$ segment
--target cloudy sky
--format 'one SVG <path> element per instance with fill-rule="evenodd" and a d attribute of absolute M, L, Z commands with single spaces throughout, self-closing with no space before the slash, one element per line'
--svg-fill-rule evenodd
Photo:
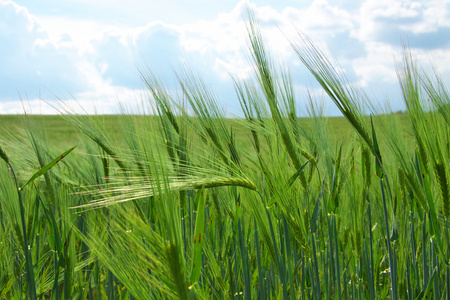
<path fill-rule="evenodd" d="M 128 105 L 147 97 L 138 69 L 146 67 L 156 73 L 171 86 L 175 86 L 174 71 L 187 64 L 212 88 L 226 111 L 233 114 L 239 111 L 230 74 L 243 80 L 253 75 L 249 59 L 245 20 L 247 6 L 251 6 L 260 22 L 261 29 L 274 60 L 291 69 L 300 108 L 305 107 L 299 114 L 306 113 L 306 89 L 313 91 L 317 99 L 327 102 L 328 114 L 333 115 L 338 112 L 321 92 L 293 51 L 286 36 L 300 43 L 295 32 L 303 31 L 335 57 L 351 82 L 360 86 L 374 99 L 380 102 L 389 101 L 394 111 L 403 107 L 396 81 L 394 58 L 401 53 L 402 41 L 408 43 L 420 62 L 427 64 L 432 63 L 448 80 L 450 72 L 450 0 L 333 0 L 240 1 L 174 0 L 156 1 L 130 0 L 125 2 L 117 0 L 64 0 L 18 1 L 0 0 L 0 114 L 23 113 L 24 109 L 33 113 L 54 113 L 53 105 L 60 99 L 72 102 L 74 98 L 89 111 L 108 113 L 118 112 L 119 104 Z"/>

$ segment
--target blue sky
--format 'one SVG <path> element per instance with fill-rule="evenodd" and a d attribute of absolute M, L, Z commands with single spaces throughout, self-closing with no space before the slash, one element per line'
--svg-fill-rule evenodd
<path fill-rule="evenodd" d="M 396 77 L 394 60 L 401 52 L 402 41 L 408 42 L 420 63 L 427 64 L 432 63 L 448 80 L 450 71 L 450 0 L 411 1 L 407 0 L 328 0 L 246 1 L 168 0 L 164 1 L 68 0 L 17 1 L 0 0 L 0 114 L 6 114 L 27 112 L 48 114 L 56 112 L 51 105 L 57 105 L 60 98 L 70 103 L 75 99 L 87 112 L 117 113 L 119 105 L 131 106 L 136 102 L 149 100 L 138 71 L 145 66 L 157 74 L 172 88 L 176 88 L 174 71 L 186 64 L 213 89 L 225 111 L 236 115 L 240 111 L 230 74 L 244 80 L 252 76 L 244 19 L 248 4 L 252 7 L 261 24 L 262 31 L 274 60 L 290 68 L 295 86 L 301 115 L 306 115 L 306 90 L 312 91 L 317 99 L 326 103 L 328 115 L 336 115 L 337 111 L 299 61 L 286 38 L 287 35 L 300 44 L 296 31 L 304 32 L 336 58 L 349 80 L 366 91 L 373 100 L 382 103 L 388 101 L 394 111 L 403 108 Z"/>

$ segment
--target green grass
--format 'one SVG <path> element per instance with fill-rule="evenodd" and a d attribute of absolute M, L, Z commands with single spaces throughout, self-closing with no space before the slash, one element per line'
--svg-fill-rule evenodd
<path fill-rule="evenodd" d="M 363 92 L 350 84 L 306 37 L 292 47 L 345 116 L 329 118 L 323 116 L 313 98 L 308 108 L 309 118 L 299 118 L 296 113 L 299 109 L 289 75 L 275 66 L 267 53 L 254 17 L 249 13 L 249 37 L 255 71 L 253 78 L 244 82 L 236 81 L 236 88 L 245 118 L 226 119 L 217 99 L 201 80 L 185 69 L 177 74 L 182 95 L 172 95 L 155 75 L 141 70 L 151 101 L 156 103 L 157 113 L 153 115 L 85 116 L 66 111 L 62 116 L 1 116 L 0 124 L 4 129 L 0 137 L 0 298 L 11 299 L 384 299 L 444 299 L 450 296 L 449 243 L 449 183 L 450 137 L 448 107 L 450 101 L 443 82 L 421 71 L 407 51 L 397 67 L 400 84 L 408 110 L 406 114 L 379 114 L 372 117 L 362 114 L 358 101 L 366 101 L 374 115 L 383 110 L 372 106 Z"/>

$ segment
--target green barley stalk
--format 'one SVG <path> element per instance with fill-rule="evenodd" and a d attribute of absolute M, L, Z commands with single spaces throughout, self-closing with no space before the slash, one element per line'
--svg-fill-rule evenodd
<path fill-rule="evenodd" d="M 384 182 L 387 185 L 389 194 L 391 195 L 390 185 L 389 184 L 387 175 L 382 162 L 382 159 L 373 122 L 371 117 L 372 139 L 374 144 L 374 148 L 376 163 L 376 174 L 379 179 L 381 188 L 383 208 L 385 228 L 387 242 L 387 246 L 389 258 L 389 270 L 391 286 L 392 291 L 391 295 L 394 300 L 398 299 L 398 291 L 396 265 L 396 261 L 394 244 L 391 244 L 392 237 L 390 236 L 389 229 L 388 214 L 386 204 L 386 200 L 384 188 Z M 395 232 L 395 216 L 394 214 L 393 229 L 393 237 Z"/>
<path fill-rule="evenodd" d="M 288 129 L 288 126 L 279 108 L 278 97 L 276 89 L 276 81 L 274 67 L 268 56 L 264 46 L 262 36 L 257 25 L 255 17 L 252 12 L 248 11 L 249 24 L 248 27 L 249 37 L 251 45 L 253 60 L 257 68 L 256 74 L 260 85 L 264 93 L 271 112 L 272 118 L 277 126 L 286 150 L 293 163 L 295 168 L 298 169 L 302 166 L 296 147 Z M 307 186 L 306 178 L 304 174 L 300 174 L 300 180 L 303 187 L 305 190 Z"/>
<path fill-rule="evenodd" d="M 365 183 L 364 185 L 366 190 L 370 188 L 371 180 L 371 166 L 370 153 L 366 146 L 363 144 L 361 144 L 361 159 L 362 173 Z"/>
<path fill-rule="evenodd" d="M 33 262 L 31 254 L 31 249 L 29 249 L 26 227 L 25 215 L 25 211 L 23 203 L 22 196 L 14 170 L 6 153 L 0 145 L 0 157 L 4 160 L 12 174 L 15 184 L 17 191 L 19 202 L 21 218 L 22 228 L 23 243 L 23 247 L 25 258 L 25 264 L 27 284 L 28 293 L 28 297 L 33 300 L 37 298 L 36 290 L 36 286 L 33 267 Z"/>
<path fill-rule="evenodd" d="M 441 125 L 437 119 L 436 114 L 432 111 L 433 107 L 424 100 L 421 94 L 423 89 L 427 90 L 430 97 L 434 99 L 437 93 L 426 76 L 420 76 L 417 64 L 412 54 L 404 49 L 403 59 L 402 64 L 398 64 L 397 71 L 405 102 L 407 106 L 418 147 L 420 158 L 422 174 L 419 174 L 419 179 L 424 182 L 425 194 L 428 203 L 430 217 L 433 224 L 433 231 L 439 231 L 439 223 L 437 219 L 434 202 L 431 197 L 430 181 L 428 177 L 428 171 L 429 167 L 433 167 L 436 178 L 438 182 L 444 216 L 448 218 L 450 213 L 449 209 L 450 205 L 447 172 L 444 162 L 445 161 L 443 148 L 439 137 L 441 130 Z M 443 251 L 440 235 L 436 235 L 436 241 L 441 251 Z M 441 93 L 445 98 L 445 91 Z M 436 98 L 434 102 L 437 102 Z"/>
<path fill-rule="evenodd" d="M 428 137 L 428 148 L 430 153 L 431 153 L 435 175 L 438 181 L 441 194 L 442 208 L 444 216 L 448 219 L 450 216 L 450 209 L 449 190 L 447 176 L 448 171 L 445 166 L 445 160 L 444 156 L 447 151 L 443 150 L 441 139 L 438 138 L 438 134 L 435 134 L 435 138 Z M 450 102 L 450 95 L 442 80 L 436 70 L 434 70 L 434 80 L 427 74 L 423 71 L 420 77 L 423 88 L 439 113 L 447 124 L 447 130 L 450 123 L 450 113 L 448 109 Z M 435 127 L 431 129 L 434 131 L 439 131 L 441 125 L 436 118 L 432 118 L 431 126 Z M 412 57 L 409 60 L 405 59 L 405 65 L 412 64 Z"/>
<path fill-rule="evenodd" d="M 235 89 L 242 110 L 246 119 L 250 124 L 251 128 L 251 132 L 253 140 L 253 145 L 259 155 L 261 150 L 261 149 L 257 131 L 253 128 L 256 124 L 257 117 L 254 116 L 254 110 L 250 103 L 248 102 L 252 101 L 247 98 L 250 94 L 248 85 L 241 84 L 233 77 Z"/>
<path fill-rule="evenodd" d="M 380 185 L 381 187 L 383 204 L 384 218 L 386 233 L 387 245 L 389 257 L 389 272 L 391 281 L 391 285 L 392 293 L 391 295 L 394 300 L 398 299 L 398 294 L 396 282 L 396 276 L 399 275 L 395 273 L 395 267 L 394 269 L 395 262 L 395 258 L 392 249 L 391 241 L 389 231 L 389 226 L 387 217 L 388 213 L 387 212 L 385 195 L 384 188 L 383 179 L 380 179 Z"/>
<path fill-rule="evenodd" d="M 157 78 L 157 76 L 147 69 L 146 70 L 142 69 L 138 69 L 141 75 L 141 78 L 150 92 L 157 105 L 157 111 L 160 118 L 166 117 L 178 135 L 181 131 L 181 126 L 177 120 L 173 107 L 174 101 L 167 91 L 165 87 Z"/>
<path fill-rule="evenodd" d="M 420 78 L 418 69 L 411 52 L 407 52 L 406 48 L 404 48 L 403 58 L 402 62 L 397 62 L 397 75 L 403 96 L 412 125 L 414 135 L 416 139 L 418 150 L 425 168 L 425 172 L 428 172 L 428 156 L 426 150 L 426 132 L 428 132 L 426 120 L 427 118 L 421 100 Z"/>
<path fill-rule="evenodd" d="M 364 93 L 352 87 L 344 75 L 340 75 L 332 63 L 318 47 L 304 34 L 299 34 L 302 40 L 304 45 L 303 47 L 297 44 L 291 43 L 299 58 L 315 78 L 351 125 L 365 142 L 368 146 L 371 152 L 375 155 L 373 142 L 370 136 L 368 128 L 363 120 L 360 105 L 361 101 L 370 102 Z"/>

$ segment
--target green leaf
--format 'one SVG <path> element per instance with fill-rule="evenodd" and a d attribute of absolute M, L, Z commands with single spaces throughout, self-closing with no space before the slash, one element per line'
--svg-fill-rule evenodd
<path fill-rule="evenodd" d="M 192 263 L 193 263 L 192 267 L 191 278 L 191 285 L 197 282 L 200 276 L 202 264 L 202 239 L 204 235 L 204 208 L 206 196 L 205 194 L 206 192 L 204 188 L 197 192 L 197 196 L 196 197 L 198 202 L 196 222 L 194 236 L 194 255 Z"/>
<path fill-rule="evenodd" d="M 398 236 L 398 231 L 396 221 L 394 217 L 392 227 L 392 232 L 390 238 L 391 243 L 397 240 L 398 240 L 399 234 Z"/>
<path fill-rule="evenodd" d="M 297 170 L 295 174 L 292 175 L 289 179 L 287 183 L 287 186 L 290 187 L 295 181 L 304 170 L 304 169 L 307 165 L 309 162 L 309 160 L 308 160 Z"/>
<path fill-rule="evenodd" d="M 46 206 L 40 197 L 39 198 L 39 199 L 44 210 L 45 216 L 49 223 L 49 239 L 48 239 L 50 247 L 53 251 L 57 252 L 60 262 L 63 263 L 65 258 L 64 259 L 63 245 L 59 228 L 54 214 L 53 211 Z"/>
<path fill-rule="evenodd" d="M 322 183 L 321 190 L 315 205 L 310 221 L 310 226 L 312 234 L 313 233 L 315 233 L 317 229 L 317 221 L 319 217 L 321 208 L 321 197 L 322 199 L 324 185 L 325 179 L 324 179 Z"/>
<path fill-rule="evenodd" d="M 338 195 L 338 185 L 339 181 L 340 167 L 342 156 L 342 152 L 343 140 L 340 145 L 339 151 L 336 160 L 334 168 L 333 180 L 332 184 L 332 188 L 330 196 L 330 201 L 328 201 L 328 208 L 329 212 L 331 211 L 336 212 L 337 207 L 339 206 Z"/>
<path fill-rule="evenodd" d="M 435 279 L 437 273 L 435 268 L 425 289 L 421 291 L 421 293 L 415 298 L 416 300 L 423 299 L 427 299 L 432 287 L 432 284 Z"/>
<path fill-rule="evenodd" d="M 292 175 L 286 183 L 287 184 L 283 186 L 274 193 L 270 200 L 269 200 L 267 205 L 270 206 L 275 202 L 278 196 L 286 192 L 292 185 L 299 176 L 302 173 L 309 162 L 309 160 L 308 160 Z M 267 172 L 265 173 L 267 177 Z"/>
<path fill-rule="evenodd" d="M 18 189 L 20 190 L 22 189 L 31 182 L 33 181 L 40 176 L 46 173 L 55 165 L 66 156 L 73 150 L 78 146 L 74 146 L 57 157 L 52 161 L 42 168 L 37 172 L 21 187 Z"/>
<path fill-rule="evenodd" d="M 371 117 L 372 137 L 373 141 L 374 149 L 376 157 L 375 156 L 376 168 L 376 176 L 383 180 L 384 174 L 381 164 L 382 166 L 382 160 L 381 155 L 378 144 L 375 131 L 373 124 L 372 115 Z"/>

